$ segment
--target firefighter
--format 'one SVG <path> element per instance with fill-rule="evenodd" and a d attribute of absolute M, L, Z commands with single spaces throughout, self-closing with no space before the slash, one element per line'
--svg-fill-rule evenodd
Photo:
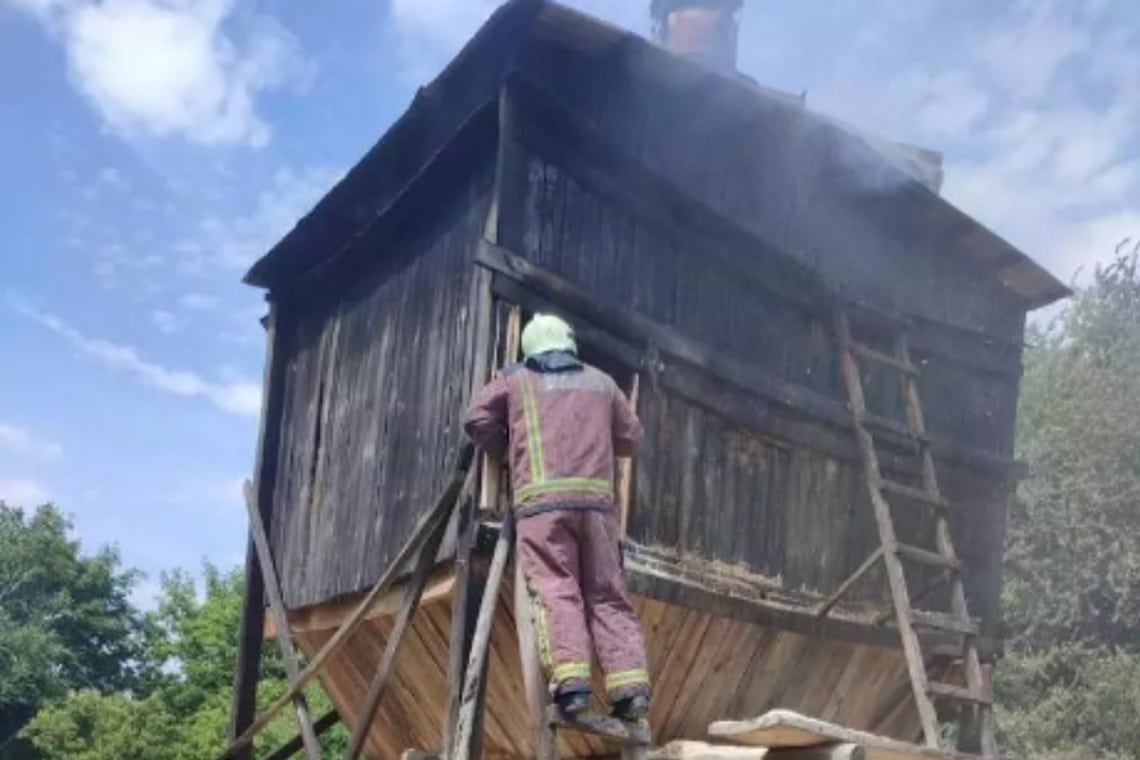
<path fill-rule="evenodd" d="M 465 430 L 486 452 L 506 458 L 511 472 L 517 536 L 517 554 L 526 582 L 540 655 L 554 702 L 568 714 L 587 710 L 590 694 L 591 648 L 601 665 L 614 717 L 625 720 L 640 720 L 648 710 L 650 691 L 643 636 L 625 586 L 614 492 L 615 456 L 633 456 L 642 439 L 642 428 L 623 393 L 609 375 L 580 361 L 572 328 L 559 317 L 537 314 L 520 335 L 524 362 L 506 368 L 476 395 L 465 419 Z"/>

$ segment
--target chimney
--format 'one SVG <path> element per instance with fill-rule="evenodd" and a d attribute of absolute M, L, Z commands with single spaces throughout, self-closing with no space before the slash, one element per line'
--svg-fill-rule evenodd
<path fill-rule="evenodd" d="M 744 0 L 652 0 L 650 9 L 653 26 L 653 41 L 672 53 L 697 60 L 719 70 L 735 72 L 737 63 L 737 42 L 740 13 Z"/>

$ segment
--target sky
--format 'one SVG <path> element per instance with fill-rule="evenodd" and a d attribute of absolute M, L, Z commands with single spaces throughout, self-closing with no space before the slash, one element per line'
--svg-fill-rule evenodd
<path fill-rule="evenodd" d="M 262 293 L 239 283 L 246 268 L 284 234 L 358 159 L 498 4 L 493 0 L 329 0 L 310 2 L 218 0 L 0 0 L 0 358 L 0 500 L 29 507 L 50 500 L 71 516 L 86 549 L 115 544 L 127 565 L 147 573 L 137 599 L 147 604 L 163 570 L 242 562 L 246 525 L 239 484 L 251 471 L 257 432 L 264 347 Z M 880 133 L 945 153 L 945 196 L 1021 248 L 1066 282 L 1080 281 L 1126 237 L 1140 238 L 1140 6 L 1134 0 L 747 0 L 741 34 L 740 68 L 763 84 L 807 96 L 808 106 Z M 648 31 L 647 0 L 577 0 L 569 4 L 644 34 Z"/>

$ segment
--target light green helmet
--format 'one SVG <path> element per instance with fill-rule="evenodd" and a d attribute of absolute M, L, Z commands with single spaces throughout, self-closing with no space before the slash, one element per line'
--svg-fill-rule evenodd
<path fill-rule="evenodd" d="M 551 351 L 565 351 L 576 354 L 577 348 L 572 327 L 559 317 L 547 314 L 536 314 L 521 332 L 521 347 L 525 358 L 529 358 L 535 355 Z"/>

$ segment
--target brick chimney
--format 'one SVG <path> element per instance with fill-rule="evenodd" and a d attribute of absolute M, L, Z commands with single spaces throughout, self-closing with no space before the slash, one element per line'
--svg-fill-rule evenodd
<path fill-rule="evenodd" d="M 674 54 L 692 58 L 719 70 L 736 71 L 739 16 L 744 0 L 652 0 L 650 10 L 653 23 L 653 40 Z"/>

